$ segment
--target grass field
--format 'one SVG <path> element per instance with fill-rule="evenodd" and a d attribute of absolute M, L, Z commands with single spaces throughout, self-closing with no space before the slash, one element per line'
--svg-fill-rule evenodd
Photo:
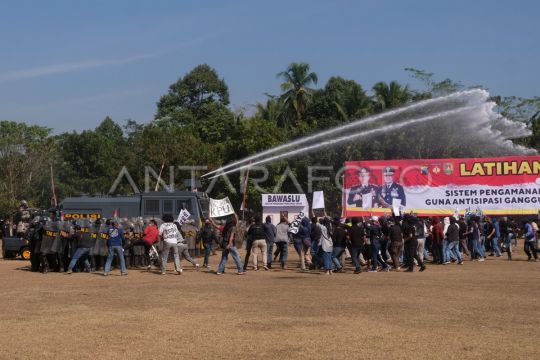
<path fill-rule="evenodd" d="M 503 258 L 490 258 L 482 263 L 466 261 L 465 265 L 429 266 L 425 273 L 363 273 L 355 276 L 350 269 L 344 273 L 327 276 L 317 273 L 300 273 L 295 270 L 297 259 L 293 252 L 289 270 L 251 271 L 245 276 L 235 275 L 231 258 L 228 273 L 221 277 L 203 270 L 197 272 L 184 263 L 184 274 L 163 276 L 139 270 L 130 270 L 128 277 L 121 277 L 116 269 L 109 278 L 96 274 L 79 273 L 70 275 L 51 273 L 45 275 L 24 270 L 28 263 L 16 260 L 0 260 L 0 359 L 65 359 L 69 358 L 88 359 L 106 358 L 135 359 L 173 358 L 184 359 L 521 359 L 540 359 L 538 341 L 540 302 L 540 263 L 527 262 L 519 248 L 512 263 Z M 219 257 L 213 255 L 211 264 L 215 270 Z"/>

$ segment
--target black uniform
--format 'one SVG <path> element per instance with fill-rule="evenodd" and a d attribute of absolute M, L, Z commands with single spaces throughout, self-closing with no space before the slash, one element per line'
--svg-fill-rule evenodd
<path fill-rule="evenodd" d="M 417 237 L 417 233 L 416 226 L 419 226 L 417 222 L 412 220 L 410 220 L 405 223 L 403 228 L 404 240 L 404 247 L 407 269 L 408 272 L 412 272 L 414 268 L 414 258 L 420 267 L 420 271 L 424 271 L 425 267 L 417 252 L 418 244 Z"/>

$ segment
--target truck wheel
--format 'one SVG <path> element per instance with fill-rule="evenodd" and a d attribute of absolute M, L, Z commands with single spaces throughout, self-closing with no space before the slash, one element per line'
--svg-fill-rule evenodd
<path fill-rule="evenodd" d="M 30 260 L 31 253 L 29 248 L 28 247 L 24 247 L 21 252 L 21 256 L 23 260 Z"/>

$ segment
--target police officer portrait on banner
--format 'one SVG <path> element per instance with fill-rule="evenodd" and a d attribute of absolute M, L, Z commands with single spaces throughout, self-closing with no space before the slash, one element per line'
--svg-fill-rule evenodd
<path fill-rule="evenodd" d="M 402 208 L 406 206 L 406 198 L 403 186 L 395 182 L 394 175 L 395 177 L 395 168 L 391 167 L 385 167 L 383 170 L 383 183 L 379 190 L 379 199 L 383 207 L 390 208 L 397 206 L 402 207 Z"/>
<path fill-rule="evenodd" d="M 370 182 L 372 173 L 370 169 L 366 167 L 361 167 L 358 171 L 358 178 L 361 184 L 351 187 L 347 200 L 347 205 L 354 205 L 359 208 L 367 209 L 380 207 L 378 195 L 378 186 Z"/>

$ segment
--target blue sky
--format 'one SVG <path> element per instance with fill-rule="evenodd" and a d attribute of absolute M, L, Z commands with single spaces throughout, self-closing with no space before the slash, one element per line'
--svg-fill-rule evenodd
<path fill-rule="evenodd" d="M 432 72 L 439 81 L 448 77 L 467 85 L 484 85 L 493 95 L 540 96 L 540 6 L 538 1 L 428 1 L 424 0 L 398 1 L 293 0 L 253 1 L 157 1 L 59 1 L 0 0 L 0 118 L 52 127 L 55 133 L 74 130 L 94 129 L 106 115 L 123 124 L 127 118 L 146 123 L 152 120 L 159 97 L 167 92 L 169 85 L 202 62 L 211 65 L 228 84 L 232 109 L 242 109 L 265 99 L 265 93 L 279 94 L 279 80 L 274 76 L 292 62 L 307 62 L 319 76 L 319 87 L 323 87 L 330 76 L 338 75 L 358 82 L 368 91 L 376 81 L 398 81 L 420 87 L 403 69 L 410 66 Z"/>

